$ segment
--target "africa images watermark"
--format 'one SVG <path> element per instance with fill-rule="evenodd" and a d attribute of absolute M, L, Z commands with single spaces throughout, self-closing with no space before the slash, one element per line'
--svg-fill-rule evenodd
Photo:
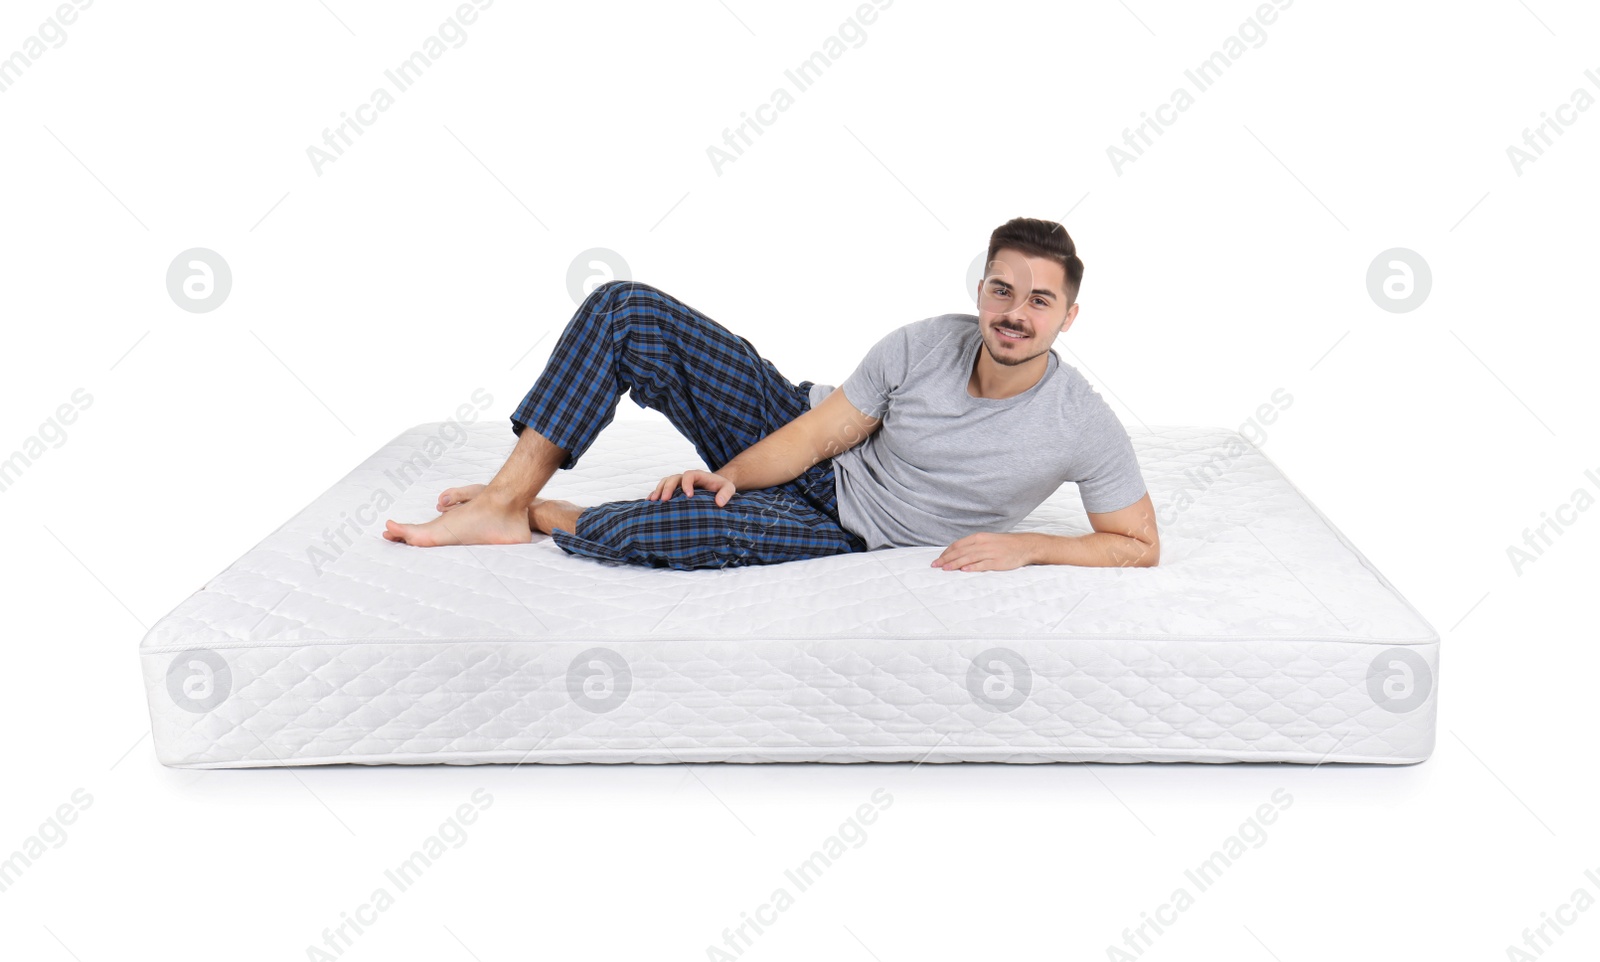
<path fill-rule="evenodd" d="M 0 61 L 0 94 L 5 93 L 19 81 L 25 71 L 52 49 L 59 49 L 64 46 L 69 38 L 66 27 L 76 23 L 80 13 L 92 6 L 93 0 L 75 0 L 70 3 L 62 2 L 55 10 L 39 27 L 34 34 L 24 38 L 16 51 Z"/>
<path fill-rule="evenodd" d="M 1106 154 L 1119 178 L 1125 167 L 1140 158 L 1154 142 L 1152 135 L 1159 136 L 1196 103 L 1196 94 L 1206 92 L 1251 48 L 1261 48 L 1268 40 L 1266 27 L 1277 21 L 1280 12 L 1289 8 L 1294 0 L 1273 0 L 1259 5 L 1251 16 L 1241 23 L 1236 33 L 1225 38 L 1218 49 L 1196 67 L 1185 70 L 1184 75 L 1194 90 L 1194 94 L 1186 87 L 1177 87 L 1169 97 L 1169 102 L 1141 114 L 1141 124 L 1123 130 L 1123 146 L 1108 145 Z"/>
<path fill-rule="evenodd" d="M 1526 166 L 1537 161 L 1555 142 L 1552 134 L 1558 137 L 1565 134 L 1565 128 L 1577 123 L 1580 113 L 1585 112 L 1596 103 L 1596 96 L 1584 87 L 1576 87 L 1569 98 L 1569 102 L 1556 107 L 1553 112 L 1541 112 L 1541 123 L 1523 131 L 1522 147 L 1512 143 L 1506 149 L 1507 156 L 1517 176 L 1522 176 Z M 1584 77 L 1596 88 L 1600 90 L 1600 70 L 1590 69 L 1585 71 Z"/>
<path fill-rule="evenodd" d="M 1596 905 L 1596 895 L 1586 885 L 1579 885 L 1566 900 L 1550 911 L 1541 912 L 1541 922 L 1537 927 L 1523 928 L 1521 945 L 1513 943 L 1507 945 L 1506 956 L 1510 962 L 1533 962 L 1543 956 L 1566 930 L 1582 919 L 1582 915 Z M 1592 868 L 1585 870 L 1585 878 L 1600 892 L 1600 870 Z"/>
<path fill-rule="evenodd" d="M 1525 573 L 1526 567 L 1541 559 L 1556 540 L 1578 521 L 1582 514 L 1596 504 L 1597 498 L 1588 488 L 1580 487 L 1574 489 L 1568 500 L 1549 511 L 1542 512 L 1540 525 L 1524 529 L 1522 543 L 1507 545 L 1506 553 L 1515 573 L 1520 577 Z M 1585 479 L 1595 490 L 1600 491 L 1600 470 L 1592 468 L 1585 472 Z"/>
<path fill-rule="evenodd" d="M 796 67 L 784 71 L 784 75 L 797 93 L 804 93 L 818 81 L 826 70 L 847 52 L 846 43 L 852 49 L 858 49 L 868 41 L 866 27 L 875 22 L 879 14 L 891 6 L 894 0 L 872 0 L 872 3 L 861 3 L 850 17 L 843 22 L 836 33 L 825 38 L 820 49 Z M 741 123 L 734 127 L 724 129 L 722 145 L 713 144 L 707 147 L 707 155 L 717 176 L 721 177 L 725 166 L 737 161 L 754 142 L 752 134 L 759 136 L 796 102 L 796 98 L 785 86 L 773 89 L 768 103 L 756 107 L 752 116 L 750 112 L 741 112 Z"/>
<path fill-rule="evenodd" d="M 1237 460 L 1254 450 L 1263 449 L 1268 439 L 1267 425 L 1273 424 L 1281 414 L 1292 406 L 1295 397 L 1281 386 L 1270 394 L 1270 403 L 1262 402 L 1249 419 L 1240 425 L 1238 431 L 1227 438 L 1222 449 L 1203 463 L 1185 469 L 1180 486 L 1160 502 L 1156 511 L 1158 521 L 1164 525 L 1170 525 L 1209 491 L 1211 487 L 1224 477 Z"/>
<path fill-rule="evenodd" d="M 353 112 L 341 112 L 341 123 L 323 131 L 323 146 L 313 145 L 307 147 L 306 152 L 316 174 L 322 176 L 324 168 L 338 160 L 354 142 L 352 135 L 360 136 L 396 103 L 396 95 L 409 91 L 435 63 L 450 49 L 459 49 L 469 40 L 465 26 L 477 22 L 480 12 L 492 5 L 493 0 L 474 0 L 459 5 L 453 14 L 442 23 L 435 34 L 426 37 L 417 50 L 395 67 L 384 71 L 384 75 L 395 91 L 380 86 L 371 93 L 368 103 L 357 106 Z"/>
<path fill-rule="evenodd" d="M 58 449 L 65 445 L 69 438 L 67 427 L 75 423 L 81 413 L 93 404 L 94 398 L 83 388 L 78 388 L 69 396 L 70 403 L 63 403 L 42 423 L 34 434 L 24 439 L 15 451 L 0 461 L 0 494 L 10 490 L 25 472 L 51 449 Z"/>
<path fill-rule="evenodd" d="M 308 944 L 305 957 L 312 962 L 331 962 L 341 957 L 367 929 L 373 926 L 396 904 L 397 896 L 414 887 L 423 875 L 452 849 L 460 849 L 468 840 L 467 826 L 474 824 L 482 813 L 494 804 L 494 796 L 481 787 L 471 794 L 469 803 L 463 802 L 411 854 L 382 873 L 385 883 L 376 887 L 365 901 L 348 911 L 342 911 L 340 923 L 323 929 L 321 945 Z"/>
<path fill-rule="evenodd" d="M 13 851 L 0 862 L 0 895 L 9 892 L 28 869 L 52 850 L 60 849 L 69 841 L 66 826 L 73 824 L 94 802 L 93 796 L 83 788 L 77 788 L 72 793 L 68 802 L 61 803 L 40 826 Z"/>
<path fill-rule="evenodd" d="M 871 794 L 870 803 L 864 802 L 807 858 L 794 867 L 784 871 L 785 884 L 775 888 L 767 900 L 748 912 L 741 912 L 740 924 L 722 930 L 722 944 L 708 944 L 705 955 L 710 962 L 732 962 L 742 956 L 754 943 L 756 937 L 778 922 L 780 914 L 795 906 L 797 895 L 811 889 L 824 873 L 850 850 L 861 848 L 869 840 L 865 826 L 874 823 L 894 802 L 894 796 L 885 788 L 877 788 Z"/>
<path fill-rule="evenodd" d="M 382 471 L 386 482 L 367 492 L 355 506 L 341 510 L 338 524 L 322 530 L 322 541 L 307 545 L 306 558 L 318 575 L 344 555 L 366 528 L 378 522 L 386 511 L 440 459 L 466 442 L 468 433 L 464 425 L 476 420 L 479 413 L 492 405 L 494 399 L 485 388 L 477 388 L 471 395 L 471 403 L 461 403 L 450 419 L 445 421 L 399 464 Z"/>
<path fill-rule="evenodd" d="M 1141 957 L 1168 928 L 1176 924 L 1183 913 L 1194 907 L 1198 895 L 1212 889 L 1227 870 L 1252 849 L 1259 849 L 1269 840 L 1266 826 L 1272 824 L 1295 802 L 1293 797 L 1284 787 L 1272 791 L 1270 803 L 1263 803 L 1207 858 L 1182 873 L 1187 884 L 1181 884 L 1173 890 L 1168 899 L 1150 910 L 1141 912 L 1139 924 L 1122 930 L 1122 944 L 1110 943 L 1106 949 L 1106 958 L 1111 962 L 1131 962 Z"/>

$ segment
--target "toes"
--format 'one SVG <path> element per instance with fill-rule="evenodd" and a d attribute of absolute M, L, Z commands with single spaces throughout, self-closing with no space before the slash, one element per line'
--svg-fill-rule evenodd
<path fill-rule="evenodd" d="M 436 507 L 441 513 L 466 503 L 478 495 L 485 486 L 480 484 L 476 484 L 445 489 L 439 496 Z"/>
<path fill-rule="evenodd" d="M 429 534 L 429 524 L 402 524 L 389 519 L 386 523 L 384 537 L 388 540 L 413 546 L 431 546 L 438 543 L 438 539 Z"/>

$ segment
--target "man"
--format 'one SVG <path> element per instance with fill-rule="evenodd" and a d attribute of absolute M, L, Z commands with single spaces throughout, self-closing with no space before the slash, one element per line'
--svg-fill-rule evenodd
<path fill-rule="evenodd" d="M 526 543 L 539 530 L 567 552 L 612 562 L 683 568 L 764 564 L 893 546 L 944 545 L 932 565 L 948 571 L 1006 570 L 1029 564 L 1152 566 L 1160 559 L 1154 510 L 1127 432 L 1097 392 L 1050 348 L 1077 316 L 1083 265 L 1061 224 L 1017 217 L 992 233 L 976 316 L 950 313 L 902 326 L 877 342 L 841 387 L 787 380 L 748 341 L 649 284 L 615 281 L 596 287 L 566 327 L 544 371 L 510 420 L 519 441 L 490 483 L 446 490 L 438 500 L 439 518 L 423 524 L 387 523 L 386 539 L 418 546 Z M 570 469 L 612 418 L 624 390 L 639 404 L 662 412 L 714 470 L 692 469 L 667 476 L 644 498 L 589 507 L 536 497 L 558 468 Z M 1009 531 L 1068 480 L 1077 484 L 1093 532 L 1075 536 Z"/>

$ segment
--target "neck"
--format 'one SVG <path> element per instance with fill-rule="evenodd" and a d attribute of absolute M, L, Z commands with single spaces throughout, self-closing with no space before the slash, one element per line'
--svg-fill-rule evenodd
<path fill-rule="evenodd" d="M 968 386 L 970 395 L 991 399 L 1004 399 L 1022 393 L 1035 385 L 1047 372 L 1050 355 L 1048 351 L 1020 365 L 1002 365 L 996 362 L 989 353 L 987 346 L 980 342 L 974 367 Z"/>

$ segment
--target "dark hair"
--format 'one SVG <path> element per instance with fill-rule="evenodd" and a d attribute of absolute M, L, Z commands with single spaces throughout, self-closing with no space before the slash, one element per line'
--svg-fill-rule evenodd
<path fill-rule="evenodd" d="M 1051 221 L 1017 216 L 992 232 L 984 267 L 986 274 L 1000 248 L 1015 249 L 1028 256 L 1050 259 L 1061 265 L 1066 278 L 1068 290 L 1064 292 L 1069 306 L 1076 301 L 1084 270 L 1083 262 L 1076 254 L 1075 243 L 1062 225 Z"/>

